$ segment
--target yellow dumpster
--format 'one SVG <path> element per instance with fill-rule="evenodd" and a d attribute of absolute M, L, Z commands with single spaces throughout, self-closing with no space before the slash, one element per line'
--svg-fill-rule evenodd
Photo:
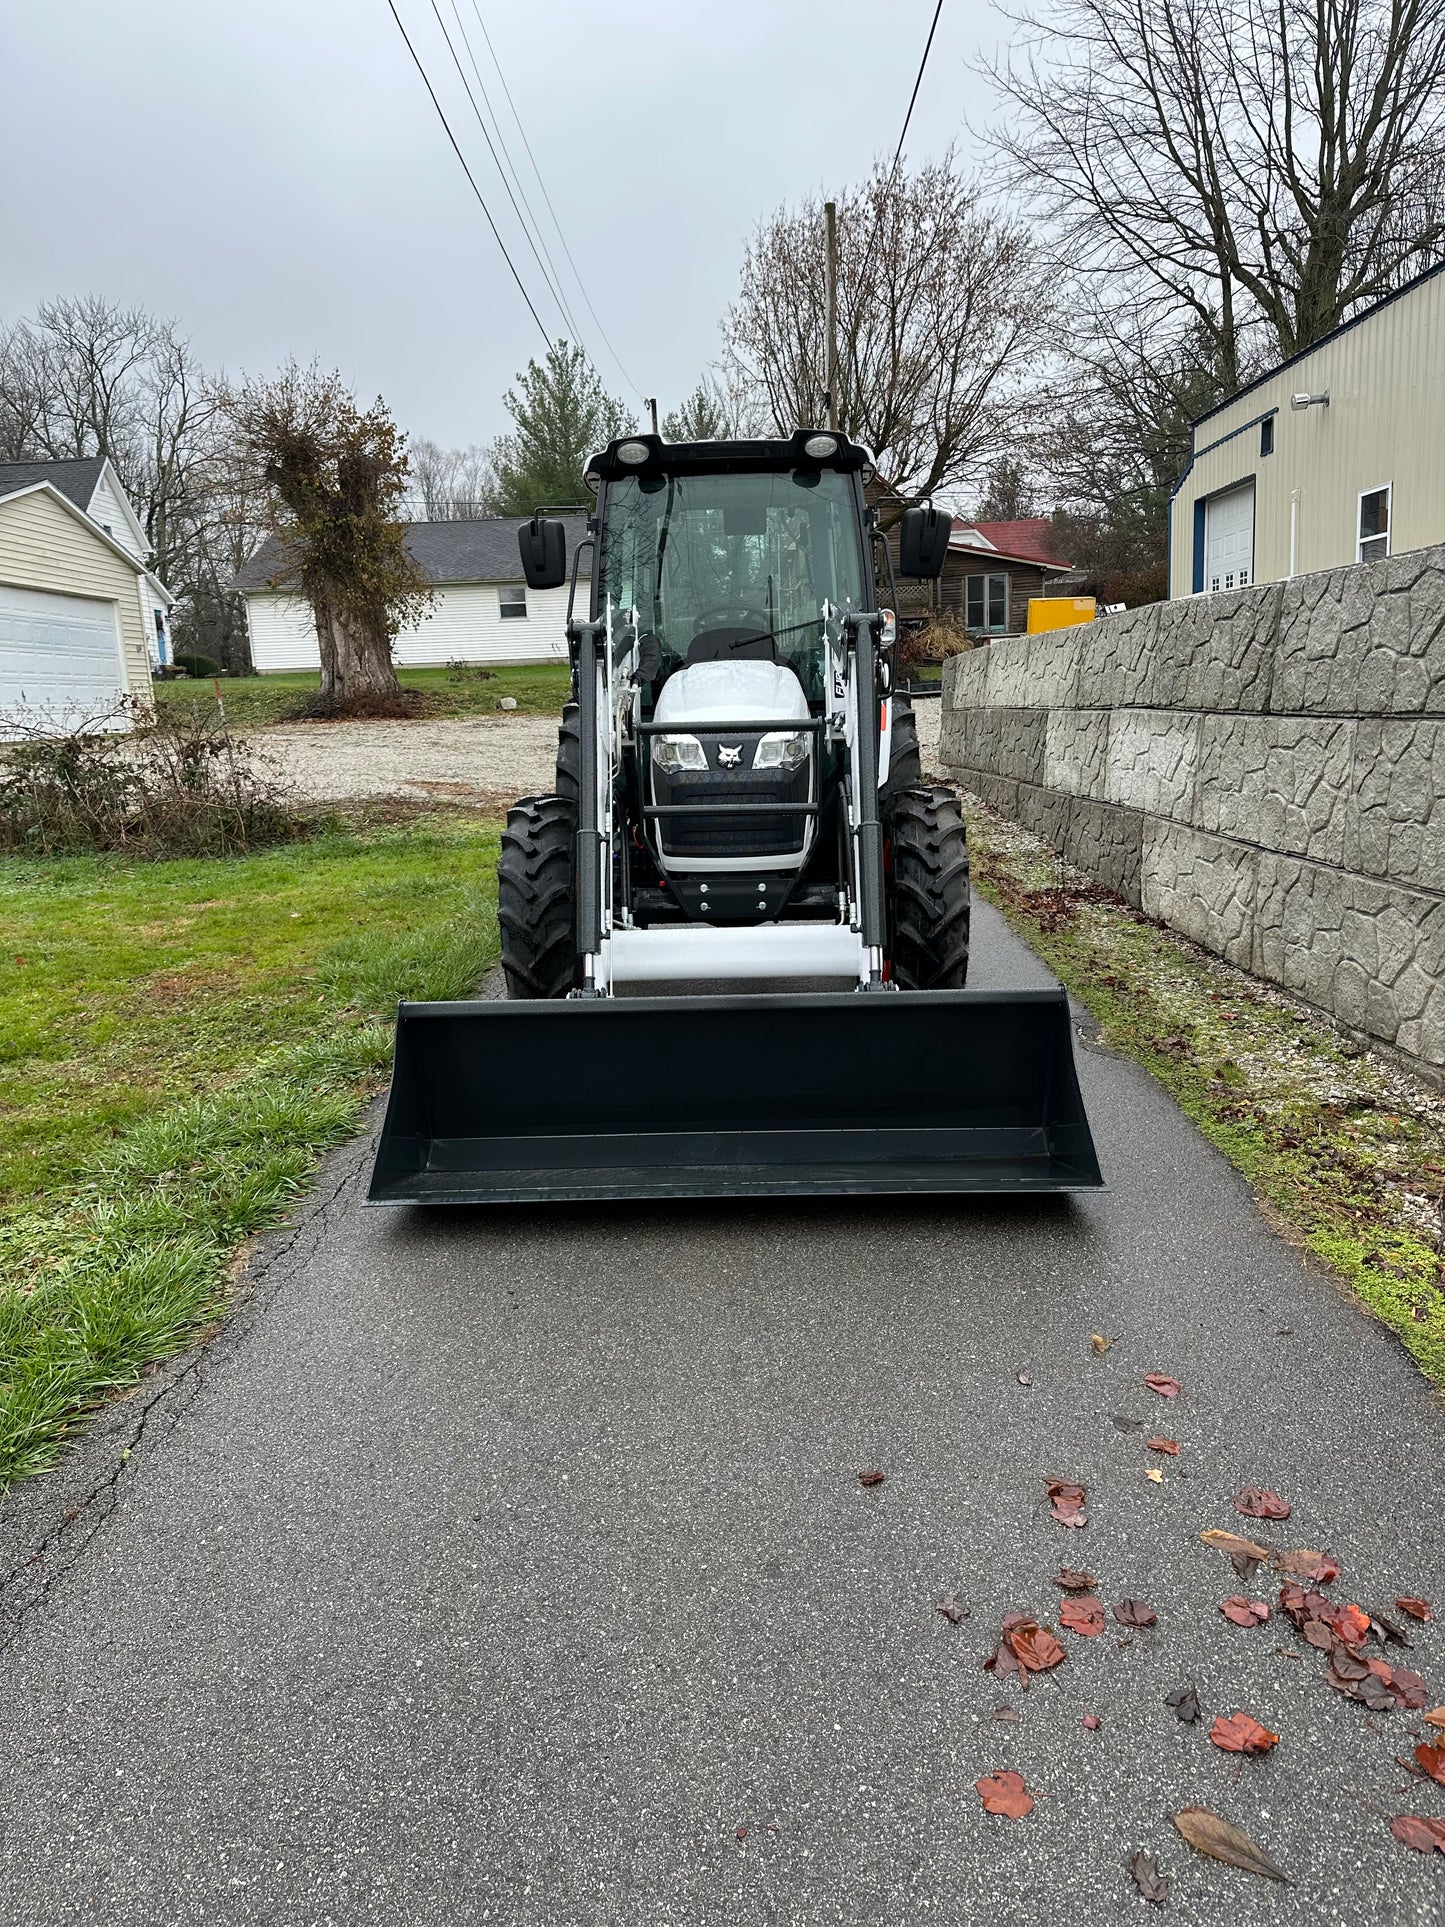
<path fill-rule="evenodd" d="M 1092 622 L 1096 615 L 1096 601 L 1094 597 L 1031 597 L 1027 606 L 1027 633 L 1032 634 Z"/>

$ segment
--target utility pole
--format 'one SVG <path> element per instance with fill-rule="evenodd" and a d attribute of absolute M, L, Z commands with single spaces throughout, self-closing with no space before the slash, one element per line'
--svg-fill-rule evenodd
<path fill-rule="evenodd" d="M 652 434 L 659 435 L 658 418 L 658 404 L 656 398 L 648 398 L 646 404 L 650 412 Z"/>
<path fill-rule="evenodd" d="M 825 205 L 826 235 L 826 386 L 827 426 L 835 430 L 838 426 L 837 369 L 837 282 L 838 260 L 837 250 L 836 203 L 829 200 Z"/>

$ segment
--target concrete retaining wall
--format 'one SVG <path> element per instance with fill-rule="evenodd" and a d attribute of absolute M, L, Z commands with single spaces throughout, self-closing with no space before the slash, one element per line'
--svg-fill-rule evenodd
<path fill-rule="evenodd" d="M 1141 609 L 1076 629 L 1002 640 L 949 661 L 945 673 L 940 761 L 947 770 L 1131 903 L 1255 974 L 1278 983 L 1438 1075 L 1445 1071 L 1445 547 L 1276 584 Z"/>

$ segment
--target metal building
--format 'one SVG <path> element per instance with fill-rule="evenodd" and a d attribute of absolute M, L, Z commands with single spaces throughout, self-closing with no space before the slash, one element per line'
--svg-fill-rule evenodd
<path fill-rule="evenodd" d="M 1244 388 L 1194 423 L 1192 459 L 1170 503 L 1170 597 L 1174 599 L 1365 561 L 1445 541 L 1445 267 L 1436 267 Z"/>

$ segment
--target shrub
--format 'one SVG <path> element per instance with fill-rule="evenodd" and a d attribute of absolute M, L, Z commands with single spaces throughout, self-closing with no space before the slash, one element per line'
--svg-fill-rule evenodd
<path fill-rule="evenodd" d="M 481 665 L 454 658 L 446 663 L 447 680 L 451 682 L 484 681 L 495 679 L 496 672 Z"/>
<path fill-rule="evenodd" d="M 900 667 L 910 671 L 926 664 L 937 664 L 974 646 L 959 617 L 951 612 L 944 610 L 921 627 L 904 629 L 900 639 L 899 652 Z"/>
<path fill-rule="evenodd" d="M 181 654 L 174 657 L 175 665 L 193 679 L 211 679 L 221 675 L 220 665 L 209 656 L 198 654 Z"/>
<path fill-rule="evenodd" d="M 310 823 L 296 812 L 273 764 L 223 729 L 194 717 L 164 719 L 127 735 L 104 728 L 119 718 L 114 714 L 87 719 L 66 734 L 55 735 L 52 726 L 11 716 L 0 733 L 15 739 L 0 751 L 0 849 L 45 855 L 117 851 L 148 858 L 234 855 L 309 834 Z"/>

